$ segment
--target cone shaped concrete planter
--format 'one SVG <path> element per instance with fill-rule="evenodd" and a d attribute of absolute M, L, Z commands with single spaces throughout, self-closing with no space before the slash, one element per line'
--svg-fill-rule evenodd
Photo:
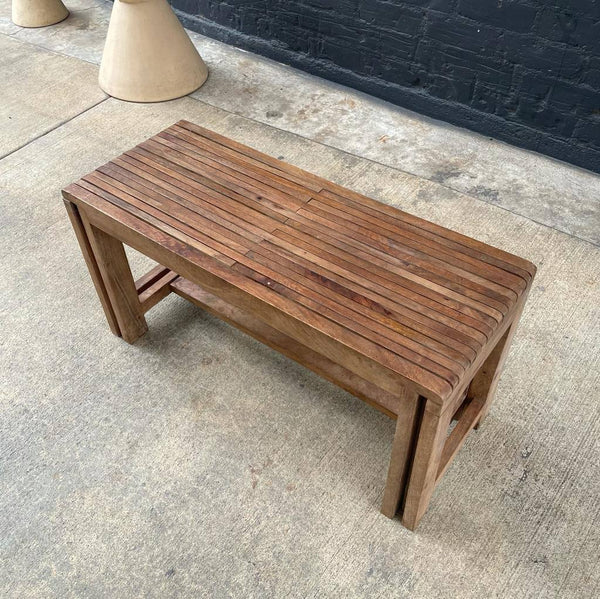
<path fill-rule="evenodd" d="M 179 21 L 165 0 L 115 0 L 112 12 L 99 74 L 99 86 L 109 95 L 124 100 L 138 102 L 155 102 L 173 99 L 189 94 L 204 83 L 208 74 L 207 68 Z"/>
<path fill-rule="evenodd" d="M 12 20 L 17 26 L 32 28 L 42 27 L 55 24 L 65 19 L 70 13 L 60 0 L 12 0 Z"/>

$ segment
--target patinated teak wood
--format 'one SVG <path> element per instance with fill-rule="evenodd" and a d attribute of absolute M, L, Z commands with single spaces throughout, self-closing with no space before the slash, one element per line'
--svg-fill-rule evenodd
<path fill-rule="evenodd" d="M 424 513 L 436 484 L 471 430 L 481 422 L 489 410 L 499 376 L 536 269 L 530 262 L 361 195 L 183 120 L 104 165 L 63 190 L 66 207 L 112 332 L 132 343 L 148 329 L 143 314 L 171 292 L 177 293 L 309 368 L 397 420 L 382 510 L 390 518 L 400 511 L 404 525 L 413 530 Z M 123 242 L 156 260 L 160 264 L 135 283 L 126 258 Z M 453 418 L 459 420 L 450 436 L 446 433 Z"/>

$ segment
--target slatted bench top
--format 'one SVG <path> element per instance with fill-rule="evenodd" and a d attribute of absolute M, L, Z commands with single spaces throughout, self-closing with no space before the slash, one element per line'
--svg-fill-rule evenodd
<path fill-rule="evenodd" d="M 390 390 L 399 380 L 441 405 L 475 372 L 477 358 L 496 342 L 504 321 L 512 317 L 519 299 L 526 292 L 536 271 L 533 263 L 378 202 L 188 122 L 181 121 L 90 173 L 64 190 L 65 197 L 111 219 L 116 236 L 124 228 L 179 257 L 183 276 L 201 273 L 202 282 L 234 303 L 242 304 L 260 318 L 329 356 L 342 348 L 346 355 L 344 365 Z"/>

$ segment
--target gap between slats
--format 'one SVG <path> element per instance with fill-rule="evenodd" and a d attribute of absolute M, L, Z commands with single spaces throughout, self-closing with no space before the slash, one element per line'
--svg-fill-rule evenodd
<path fill-rule="evenodd" d="M 189 236 L 179 232 L 169 225 L 159 221 L 149 214 L 144 215 L 139 209 L 107 191 L 95 186 L 84 178 L 79 184 L 104 200 L 114 204 L 138 218 L 142 218 L 145 222 L 199 250 L 214 257 L 225 258 L 227 263 L 232 266 L 237 262 L 242 264 L 250 262 L 250 267 L 254 266 L 245 256 L 219 244 L 212 244 L 216 247 L 205 247 Z M 329 316 L 314 310 L 307 306 L 302 306 L 314 314 L 319 314 L 323 318 L 348 332 L 351 338 L 362 339 L 369 342 L 374 348 L 378 348 L 377 353 L 382 351 L 394 356 L 394 361 L 400 359 L 398 365 L 403 364 L 410 370 L 403 375 L 414 381 L 419 380 L 419 376 L 415 373 L 410 374 L 411 370 L 416 368 L 430 375 L 446 381 L 452 389 L 453 382 L 431 369 L 432 365 L 428 368 L 421 364 L 424 358 L 406 347 L 401 353 L 394 352 L 374 340 L 368 335 L 361 334 L 341 325 Z M 348 342 L 358 351 L 362 351 L 359 344 Z M 327 333 L 326 329 L 321 329 L 323 333 Z"/>

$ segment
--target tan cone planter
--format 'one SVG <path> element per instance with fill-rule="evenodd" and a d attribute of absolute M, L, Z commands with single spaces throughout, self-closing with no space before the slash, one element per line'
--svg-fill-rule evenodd
<path fill-rule="evenodd" d="M 99 74 L 99 86 L 108 94 L 119 99 L 137 102 L 153 102 L 169 100 L 189 94 L 204 83 L 208 74 L 207 68 L 179 21 L 165 0 L 115 0 L 112 12 Z"/>
<path fill-rule="evenodd" d="M 42 27 L 55 24 L 65 19 L 70 13 L 60 0 L 12 0 L 12 20 L 17 26 L 32 28 Z"/>

